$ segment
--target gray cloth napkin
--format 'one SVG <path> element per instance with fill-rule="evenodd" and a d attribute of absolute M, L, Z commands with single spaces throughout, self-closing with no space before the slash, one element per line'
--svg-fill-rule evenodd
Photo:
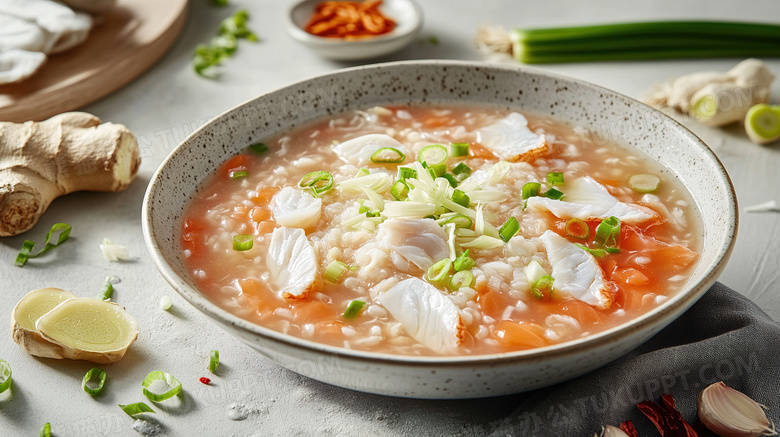
<path fill-rule="evenodd" d="M 591 436 L 607 423 L 616 426 L 627 419 L 633 421 L 640 437 L 659 435 L 652 424 L 634 405 L 647 399 L 659 403 L 662 393 L 671 393 L 684 419 L 691 423 L 696 420 L 697 399 L 701 390 L 711 383 L 722 381 L 768 407 L 767 415 L 776 424 L 780 425 L 780 326 L 748 299 L 720 283 L 716 283 L 700 300 L 681 317 L 638 348 L 611 364 L 573 380 L 530 393 L 499 398 L 504 403 L 514 403 L 515 409 L 504 417 L 475 425 L 463 432 L 475 435 L 508 436 Z M 707 431 L 699 435 L 715 435 Z"/>

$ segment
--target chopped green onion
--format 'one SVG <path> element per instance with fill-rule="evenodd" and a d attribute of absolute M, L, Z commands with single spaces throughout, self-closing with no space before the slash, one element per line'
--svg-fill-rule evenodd
<path fill-rule="evenodd" d="M 470 204 L 470 200 L 469 196 L 462 191 L 457 189 L 455 189 L 452 196 L 452 201 L 461 206 L 468 208 Z"/>
<path fill-rule="evenodd" d="M 548 291 L 547 295 L 551 297 L 553 290 L 554 278 L 549 275 L 544 275 L 532 284 L 531 289 L 532 294 L 535 298 L 539 299 L 543 299 L 545 296 L 545 291 Z"/>
<path fill-rule="evenodd" d="M 244 38 L 250 41 L 255 42 L 259 40 L 257 36 L 247 28 L 246 24 L 249 18 L 249 13 L 245 10 L 239 10 L 231 16 L 223 20 L 220 26 L 219 34 L 230 34 L 238 38 Z"/>
<path fill-rule="evenodd" d="M 465 270 L 469 270 L 475 266 L 475 261 L 468 256 L 469 250 L 469 248 L 457 257 L 453 263 L 453 267 L 456 272 L 464 271 Z"/>
<path fill-rule="evenodd" d="M 100 293 L 101 294 L 98 294 L 96 298 L 100 300 L 110 300 L 114 291 L 113 284 L 109 283 L 106 283 L 103 287 Z"/>
<path fill-rule="evenodd" d="M 153 409 L 146 404 L 142 402 L 137 403 L 124 405 L 122 403 L 117 405 L 127 414 L 132 417 L 138 414 L 143 413 L 156 413 Z"/>
<path fill-rule="evenodd" d="M 82 386 L 83 390 L 92 396 L 95 396 L 101 393 L 104 387 L 105 382 L 106 378 L 106 373 L 102 368 L 94 367 L 87 372 L 83 378 L 82 382 Z M 96 381 L 96 385 L 93 383 Z M 94 387 L 91 385 L 95 385 Z"/>
<path fill-rule="evenodd" d="M 170 297 L 171 296 L 163 295 L 160 301 L 160 307 L 162 310 L 167 311 L 171 309 L 172 305 L 172 301 Z"/>
<path fill-rule="evenodd" d="M 564 176 L 562 172 L 550 172 L 549 174 L 548 172 L 546 179 L 548 184 L 552 186 L 556 185 L 563 185 L 564 183 Z"/>
<path fill-rule="evenodd" d="M 456 188 L 459 184 L 459 180 L 456 177 L 449 173 L 445 173 L 445 174 L 441 176 L 447 180 L 452 188 Z"/>
<path fill-rule="evenodd" d="M 490 250 L 504 245 L 504 241 L 498 238 L 493 237 L 486 235 L 482 235 L 470 241 L 461 243 L 460 244 L 461 247 L 472 248 L 482 250 Z"/>
<path fill-rule="evenodd" d="M 599 258 L 603 258 L 606 254 L 607 253 L 605 249 L 592 249 L 584 245 L 579 243 L 574 244 L 589 253 L 595 257 Z"/>
<path fill-rule="evenodd" d="M 541 184 L 537 182 L 531 182 L 524 184 L 521 191 L 522 199 L 527 199 L 531 197 L 538 196 L 541 191 Z"/>
<path fill-rule="evenodd" d="M 449 218 L 442 224 L 454 223 L 456 228 L 470 229 L 473 223 L 471 218 L 461 214 L 457 214 Z"/>
<path fill-rule="evenodd" d="M 409 186 L 402 180 L 397 180 L 391 188 L 391 193 L 395 199 L 400 201 L 405 200 L 408 196 L 409 190 Z"/>
<path fill-rule="evenodd" d="M 181 393 L 182 387 L 180 381 L 170 374 L 160 371 L 151 371 L 142 382 L 143 390 L 143 394 L 149 399 L 154 402 L 158 402 L 166 400 Z"/>
<path fill-rule="evenodd" d="M 405 159 L 405 155 L 399 150 L 395 148 L 388 147 L 386 148 L 382 148 L 373 153 L 371 157 L 371 161 L 375 163 L 402 163 Z"/>
<path fill-rule="evenodd" d="M 520 229 L 520 225 L 515 217 L 510 217 L 501 227 L 499 230 L 499 235 L 504 242 L 507 242 L 514 236 L 518 233 Z"/>
<path fill-rule="evenodd" d="M 448 152 L 445 146 L 438 144 L 423 147 L 418 156 L 418 161 L 426 164 L 429 166 L 433 166 L 439 164 L 444 164 L 447 160 L 448 156 Z"/>
<path fill-rule="evenodd" d="M 215 6 L 223 7 L 228 5 L 228 0 L 211 0 L 211 4 Z"/>
<path fill-rule="evenodd" d="M 565 227 L 565 233 L 569 236 L 583 240 L 587 239 L 590 235 L 590 229 L 587 223 L 581 219 L 575 218 L 571 218 L 566 222 Z"/>
<path fill-rule="evenodd" d="M 637 174 L 629 177 L 629 186 L 635 191 L 639 193 L 654 193 L 658 188 L 660 184 L 660 177 L 650 174 Z"/>
<path fill-rule="evenodd" d="M 595 242 L 603 246 L 610 247 L 617 247 L 620 240 L 621 224 L 619 219 L 615 216 L 611 216 L 600 223 L 596 229 Z"/>
<path fill-rule="evenodd" d="M 429 282 L 435 283 L 443 281 L 449 274 L 452 265 L 452 261 L 448 258 L 444 258 L 431 266 L 427 271 L 426 276 Z"/>
<path fill-rule="evenodd" d="M 0 359 L 0 393 L 3 393 L 11 387 L 12 381 L 12 371 L 10 365 L 6 360 Z"/>
<path fill-rule="evenodd" d="M 46 235 L 44 243 L 44 248 L 34 255 L 32 252 L 36 243 L 30 240 L 25 240 L 15 261 L 15 266 L 23 267 L 29 258 L 34 258 L 60 245 L 69 238 L 72 228 L 71 226 L 65 223 L 55 223 Z M 59 232 L 56 244 L 51 242 L 52 236 L 55 232 Z"/>
<path fill-rule="evenodd" d="M 251 145 L 247 147 L 254 152 L 259 155 L 261 155 L 268 151 L 268 146 L 262 142 L 258 142 L 258 143 L 251 144 Z"/>
<path fill-rule="evenodd" d="M 247 177 L 249 174 L 249 172 L 245 170 L 234 170 L 229 173 L 230 180 L 231 179 L 237 179 Z"/>
<path fill-rule="evenodd" d="M 461 181 L 467 177 L 472 174 L 472 169 L 467 165 L 463 162 L 460 162 L 452 168 L 452 172 L 457 178 L 461 180 Z"/>
<path fill-rule="evenodd" d="M 397 179 L 400 181 L 404 181 L 407 179 L 415 179 L 418 177 L 418 173 L 416 169 L 411 168 L 407 167 L 398 167 L 398 175 Z"/>
<path fill-rule="evenodd" d="M 364 176 L 370 175 L 370 171 L 366 168 L 363 168 L 359 169 L 355 176 L 357 178 Z"/>
<path fill-rule="evenodd" d="M 325 192 L 333 188 L 333 177 L 331 173 L 324 171 L 316 171 L 307 174 L 299 181 L 298 186 L 301 188 L 309 188 L 317 195 Z"/>
<path fill-rule="evenodd" d="M 559 200 L 563 199 L 564 195 L 564 193 L 554 188 L 550 188 L 549 190 L 542 194 L 542 196 L 555 200 Z"/>
<path fill-rule="evenodd" d="M 233 236 L 233 251 L 244 251 L 252 249 L 253 245 L 253 239 L 252 235 L 248 234 L 242 234 Z"/>
<path fill-rule="evenodd" d="M 452 291 L 456 291 L 463 287 L 472 287 L 475 281 L 474 275 L 471 271 L 467 270 L 462 270 L 455 273 L 450 280 L 449 287 Z"/>
<path fill-rule="evenodd" d="M 621 253 L 621 250 L 619 248 L 615 247 L 605 247 L 604 250 L 608 253 L 613 254 L 617 254 Z"/>
<path fill-rule="evenodd" d="M 340 283 L 345 273 L 349 270 L 349 266 L 343 262 L 336 260 L 334 260 L 329 263 L 324 272 L 324 278 L 328 281 L 334 283 Z"/>
<path fill-rule="evenodd" d="M 51 437 L 51 426 L 50 422 L 46 422 L 40 430 L 39 437 Z"/>
<path fill-rule="evenodd" d="M 351 320 L 355 318 L 359 315 L 363 308 L 366 302 L 359 300 L 354 300 L 350 302 L 347 308 L 343 314 L 343 317 L 346 319 Z"/>
<path fill-rule="evenodd" d="M 434 164 L 428 166 L 428 171 L 432 178 L 434 179 L 438 177 L 442 177 L 446 172 L 447 169 L 446 164 Z"/>
<path fill-rule="evenodd" d="M 217 350 L 211 350 L 210 355 L 210 359 L 208 368 L 210 372 L 215 374 L 219 365 L 219 351 Z"/>
<path fill-rule="evenodd" d="M 469 156 L 469 143 L 451 143 L 450 148 L 451 152 L 451 156 L 456 157 Z"/>
<path fill-rule="evenodd" d="M 358 210 L 358 213 L 361 214 L 367 213 L 371 211 L 371 210 L 368 206 L 362 205 L 361 205 Z"/>

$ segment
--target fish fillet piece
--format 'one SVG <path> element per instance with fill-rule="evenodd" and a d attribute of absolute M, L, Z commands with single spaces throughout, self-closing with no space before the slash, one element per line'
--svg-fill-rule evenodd
<path fill-rule="evenodd" d="M 334 146 L 333 149 L 342 160 L 357 166 L 367 165 L 372 163 L 371 156 L 377 151 L 383 148 L 393 148 L 398 150 L 408 158 L 408 153 L 406 148 L 403 144 L 386 134 L 369 134 L 348 140 Z"/>
<path fill-rule="evenodd" d="M 484 146 L 501 159 L 512 162 L 517 162 L 521 161 L 530 162 L 544 155 L 549 149 L 544 135 L 538 135 L 529 129 L 527 120 L 522 114 L 514 112 L 494 123 L 478 130 L 478 142 Z"/>
<path fill-rule="evenodd" d="M 465 328 L 456 305 L 433 285 L 418 278 L 409 278 L 398 283 L 378 297 L 379 303 L 387 309 L 394 319 L 400 322 L 406 332 L 415 339 L 427 347 L 437 352 L 443 352 L 455 350 L 462 343 L 465 332 Z"/>
<path fill-rule="evenodd" d="M 547 229 L 540 237 L 546 249 L 549 262 L 552 266 L 552 276 L 554 280 L 554 292 L 564 294 L 601 309 L 609 308 L 613 300 L 613 296 L 608 283 L 605 279 L 603 271 L 594 257 L 589 253 L 552 231 Z"/>
<path fill-rule="evenodd" d="M 292 187 L 286 187 L 275 194 L 271 202 L 271 208 L 275 221 L 279 224 L 286 227 L 303 228 L 307 228 L 315 225 L 321 216 L 322 206 L 322 199 L 316 198 L 309 193 Z"/>
<path fill-rule="evenodd" d="M 314 285 L 318 271 L 317 257 L 313 247 L 308 240 L 303 229 L 281 227 L 274 229 L 267 253 L 266 264 L 270 274 L 270 282 L 275 291 L 285 298 L 290 299 L 299 299 L 305 297 L 307 293 Z"/>
<path fill-rule="evenodd" d="M 46 60 L 46 55 L 42 53 L 15 49 L 0 51 L 0 84 L 5 84 L 20 81 L 33 75 L 43 64 Z"/>
<path fill-rule="evenodd" d="M 584 176 L 567 182 L 559 188 L 565 195 L 561 201 L 539 196 L 529 198 L 526 206 L 539 210 L 548 211 L 557 217 L 565 219 L 574 218 L 585 220 L 596 218 L 604 219 L 614 215 L 623 222 L 631 224 L 641 223 L 657 217 L 656 213 L 651 209 L 638 205 L 621 202 L 609 193 L 607 189 L 589 176 Z"/>
<path fill-rule="evenodd" d="M 389 218 L 379 225 L 377 237 L 382 247 L 391 254 L 395 266 L 401 271 L 410 272 L 410 263 L 425 271 L 436 262 L 449 256 L 449 247 L 447 241 L 448 237 L 442 228 L 433 219 L 417 218 Z M 398 259 L 399 255 L 404 259 Z"/>

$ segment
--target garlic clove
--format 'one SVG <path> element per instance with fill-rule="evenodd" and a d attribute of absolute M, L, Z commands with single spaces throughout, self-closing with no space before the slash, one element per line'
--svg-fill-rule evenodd
<path fill-rule="evenodd" d="M 698 410 L 698 416 L 702 423 L 709 429 L 722 437 L 756 437 L 764 435 L 776 435 L 774 425 L 770 422 L 763 410 L 762 406 L 746 395 L 739 391 L 727 386 L 722 382 L 717 382 L 704 389 L 699 395 Z"/>
<path fill-rule="evenodd" d="M 605 425 L 602 429 L 601 437 L 629 437 L 629 435 L 621 429 L 617 427 L 610 425 Z M 594 437 L 598 437 L 595 434 Z"/>

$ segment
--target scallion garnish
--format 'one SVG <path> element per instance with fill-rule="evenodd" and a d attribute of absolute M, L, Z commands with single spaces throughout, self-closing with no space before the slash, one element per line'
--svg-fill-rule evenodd
<path fill-rule="evenodd" d="M 499 235 L 504 242 L 508 242 L 512 237 L 518 233 L 520 229 L 520 225 L 515 217 L 510 217 L 501 227 L 499 230 Z"/>
<path fill-rule="evenodd" d="M 545 291 L 547 291 L 547 295 L 551 297 L 553 290 L 554 278 L 549 275 L 544 275 L 532 284 L 531 289 L 532 294 L 535 298 L 539 299 L 543 299 L 545 296 Z"/>
<path fill-rule="evenodd" d="M 117 405 L 127 414 L 131 417 L 133 417 L 138 414 L 145 413 L 156 413 L 153 409 L 146 404 L 142 402 L 137 403 L 124 405 L 122 403 Z"/>
<path fill-rule="evenodd" d="M 621 223 L 617 217 L 611 216 L 600 223 L 596 229 L 595 242 L 600 245 L 607 247 L 618 247 L 620 239 Z"/>
<path fill-rule="evenodd" d="M 448 152 L 446 148 L 442 145 L 438 144 L 434 144 L 423 147 L 418 156 L 418 161 L 426 164 L 430 167 L 439 164 L 444 164 L 448 157 Z"/>
<path fill-rule="evenodd" d="M 25 240 L 15 261 L 15 266 L 23 267 L 29 258 L 37 257 L 58 246 L 69 238 L 72 228 L 71 226 L 65 223 L 55 223 L 46 235 L 43 248 L 38 253 L 34 254 L 32 252 L 36 244 L 34 241 L 29 240 Z M 51 242 L 52 237 L 55 232 L 59 232 L 56 244 Z"/>
<path fill-rule="evenodd" d="M 39 434 L 39 437 L 51 437 L 51 426 L 50 422 L 48 422 L 43 425 Z"/>
<path fill-rule="evenodd" d="M 258 143 L 251 144 L 251 145 L 247 147 L 252 150 L 255 154 L 261 155 L 268 151 L 268 146 L 262 142 L 258 142 Z"/>
<path fill-rule="evenodd" d="M 154 371 L 149 373 L 142 383 L 143 389 L 143 394 L 149 399 L 154 402 L 164 401 L 179 394 L 182 390 L 182 386 L 179 380 L 172 375 L 161 371 Z"/>
<path fill-rule="evenodd" d="M 113 284 L 109 283 L 106 283 L 103 287 L 100 293 L 96 297 L 97 299 L 102 300 L 110 300 L 114 291 Z"/>
<path fill-rule="evenodd" d="M 617 254 L 621 253 L 621 250 L 619 248 L 615 247 L 605 247 L 604 250 L 608 253 L 613 254 Z"/>
<path fill-rule="evenodd" d="M 359 300 L 354 300 L 350 302 L 347 308 L 343 314 L 343 317 L 348 320 L 352 320 L 358 316 L 362 310 L 366 302 Z"/>
<path fill-rule="evenodd" d="M 546 179 L 548 184 L 552 186 L 559 185 L 563 185 L 564 183 L 564 174 L 561 172 L 551 172 L 547 174 Z"/>
<path fill-rule="evenodd" d="M 309 188 L 317 195 L 328 191 L 333 188 L 333 176 L 331 173 L 324 171 L 316 171 L 307 174 L 299 181 L 298 186 L 301 188 Z"/>
<path fill-rule="evenodd" d="M 398 175 L 397 179 L 400 181 L 404 181 L 407 179 L 416 179 L 418 175 L 417 170 L 412 168 L 406 167 L 398 167 Z"/>
<path fill-rule="evenodd" d="M 405 154 L 399 150 L 391 147 L 382 148 L 373 153 L 371 157 L 371 161 L 375 163 L 402 163 L 405 159 Z"/>
<path fill-rule="evenodd" d="M 456 188 L 459 184 L 460 183 L 458 179 L 456 177 L 449 173 L 445 173 L 445 174 L 441 176 L 447 180 L 452 188 Z"/>
<path fill-rule="evenodd" d="M 452 261 L 448 258 L 444 258 L 431 266 L 427 271 L 426 276 L 429 282 L 436 283 L 443 281 L 449 274 L 452 265 Z"/>
<path fill-rule="evenodd" d="M 163 295 L 160 301 L 160 308 L 165 311 L 167 311 L 171 309 L 172 305 L 172 299 L 167 295 Z"/>
<path fill-rule="evenodd" d="M 590 229 L 587 223 L 581 219 L 575 218 L 571 218 L 566 222 L 565 227 L 565 233 L 569 236 L 583 240 L 587 239 L 590 235 Z"/>
<path fill-rule="evenodd" d="M 252 235 L 248 234 L 242 234 L 233 236 L 233 251 L 244 251 L 252 249 L 253 245 L 253 239 Z"/>
<path fill-rule="evenodd" d="M 468 208 L 470 204 L 470 200 L 469 196 L 462 191 L 457 189 L 455 189 L 452 196 L 452 201 L 461 206 Z"/>
<path fill-rule="evenodd" d="M 210 372 L 215 374 L 219 365 L 219 351 L 217 350 L 211 350 L 210 355 L 209 365 L 208 368 Z"/>
<path fill-rule="evenodd" d="M 563 199 L 564 195 L 564 193 L 554 188 L 551 188 L 541 195 L 543 196 L 554 200 L 559 200 Z"/>
<path fill-rule="evenodd" d="M 358 170 L 355 176 L 357 178 L 364 176 L 370 175 L 370 171 L 366 168 L 365 167 Z"/>
<path fill-rule="evenodd" d="M 94 367 L 87 372 L 83 378 L 82 385 L 83 390 L 92 396 L 95 396 L 101 393 L 104 387 L 106 377 L 106 373 L 102 368 Z"/>
<path fill-rule="evenodd" d="M 469 143 L 451 143 L 450 148 L 451 152 L 451 156 L 456 157 L 468 156 L 469 152 Z"/>
<path fill-rule="evenodd" d="M 452 173 L 461 181 L 466 178 L 472 173 L 472 169 L 467 165 L 463 162 L 460 162 L 452 168 Z"/>
<path fill-rule="evenodd" d="M 232 170 L 234 171 L 230 171 L 229 175 L 230 179 L 238 179 L 246 177 L 249 175 L 249 172 L 245 170 Z"/>
<path fill-rule="evenodd" d="M 358 208 L 358 214 L 362 214 L 370 212 L 371 210 L 368 206 L 362 205 Z"/>
<path fill-rule="evenodd" d="M 584 245 L 579 243 L 574 244 L 589 253 L 595 257 L 599 258 L 603 258 L 606 254 L 607 253 L 605 249 L 592 249 Z"/>
<path fill-rule="evenodd" d="M 212 68 L 221 64 L 222 60 L 233 55 L 237 47 L 237 39 L 246 39 L 253 42 L 258 41 L 258 37 L 248 29 L 247 22 L 249 18 L 249 13 L 245 10 L 239 10 L 233 15 L 222 21 L 217 36 L 213 38 L 209 45 L 200 44 L 196 47 L 193 62 L 193 67 L 197 74 L 206 77 L 214 77 L 209 73 Z"/>
<path fill-rule="evenodd" d="M 442 177 L 446 172 L 447 169 L 446 164 L 433 164 L 428 166 L 428 171 L 432 178 L 434 179 L 438 177 Z"/>
<path fill-rule="evenodd" d="M 462 214 L 457 214 L 449 218 L 442 224 L 446 224 L 453 223 L 456 228 L 469 229 L 472 227 L 473 221 L 469 217 Z"/>
<path fill-rule="evenodd" d="M 6 360 L 0 359 L 0 393 L 3 393 L 11 387 L 12 381 L 12 371 L 10 365 Z"/>
<path fill-rule="evenodd" d="M 343 262 L 336 260 L 332 260 L 328 265 L 325 270 L 323 275 L 326 280 L 333 283 L 340 283 L 343 278 L 344 274 L 349 270 L 349 266 Z"/>
<path fill-rule="evenodd" d="M 630 177 L 628 182 L 630 187 L 635 191 L 643 194 L 656 192 L 660 184 L 660 177 L 650 174 L 637 174 Z"/>
<path fill-rule="evenodd" d="M 471 271 L 467 270 L 462 270 L 456 272 L 452 277 L 449 282 L 449 286 L 450 290 L 455 291 L 459 290 L 462 287 L 472 287 L 475 281 L 474 275 Z"/>
<path fill-rule="evenodd" d="M 541 184 L 537 182 L 531 182 L 524 184 L 521 191 L 522 199 L 527 199 L 531 197 L 538 196 L 541 191 Z"/>
<path fill-rule="evenodd" d="M 409 190 L 409 186 L 402 180 L 397 180 L 391 188 L 391 193 L 395 199 L 400 201 L 405 200 L 408 196 Z"/>
<path fill-rule="evenodd" d="M 475 266 L 475 261 L 469 257 L 468 252 L 469 254 L 469 249 L 468 249 L 462 253 L 457 257 L 453 263 L 453 267 L 456 272 L 464 271 L 465 270 L 469 270 Z"/>

